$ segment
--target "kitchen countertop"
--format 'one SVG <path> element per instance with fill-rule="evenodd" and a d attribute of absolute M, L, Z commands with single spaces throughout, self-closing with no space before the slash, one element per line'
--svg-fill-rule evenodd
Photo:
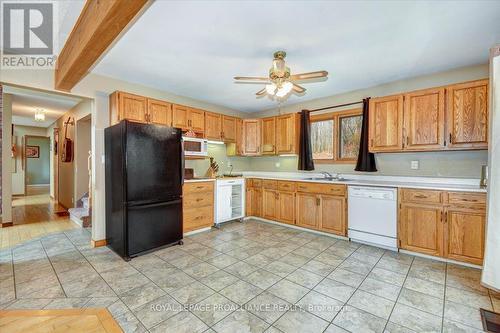
<path fill-rule="evenodd" d="M 192 179 L 185 179 L 184 182 L 186 183 L 203 182 L 211 181 L 215 181 L 217 179 L 211 178 L 194 178 Z"/>
<path fill-rule="evenodd" d="M 288 172 L 284 173 L 272 172 L 243 172 L 244 178 L 254 178 L 295 181 L 334 184 L 342 184 L 360 186 L 375 186 L 384 187 L 407 188 L 413 188 L 437 190 L 458 191 L 475 192 L 486 193 L 487 189 L 480 187 L 478 179 L 447 178 L 421 177 L 385 176 L 374 175 L 340 174 L 345 180 L 334 181 L 318 180 L 312 180 L 306 178 L 319 177 L 324 177 L 323 175 L 314 173 L 309 174 Z"/>

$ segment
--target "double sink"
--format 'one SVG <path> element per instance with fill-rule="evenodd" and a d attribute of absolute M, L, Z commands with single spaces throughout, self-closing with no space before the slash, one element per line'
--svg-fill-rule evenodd
<path fill-rule="evenodd" d="M 308 178 L 303 178 L 303 180 L 321 181 L 333 182 L 337 182 L 341 181 L 342 182 L 349 181 L 349 179 L 346 179 L 342 177 L 312 177 Z"/>

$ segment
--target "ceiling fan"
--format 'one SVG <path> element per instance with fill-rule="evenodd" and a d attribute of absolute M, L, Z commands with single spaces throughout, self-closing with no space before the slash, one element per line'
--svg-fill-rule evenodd
<path fill-rule="evenodd" d="M 286 66 L 285 62 L 286 52 L 284 51 L 276 51 L 273 55 L 274 57 L 272 66 L 269 70 L 269 77 L 246 77 L 240 76 L 234 77 L 235 80 L 240 81 L 249 81 L 249 83 L 267 83 L 265 87 L 257 92 L 256 95 L 259 96 L 265 95 L 266 93 L 272 96 L 276 96 L 282 98 L 289 94 L 292 90 L 300 94 L 305 92 L 307 89 L 293 82 L 296 81 L 300 81 L 325 77 L 327 77 L 328 73 L 327 71 L 318 71 L 291 75 L 290 68 Z"/>

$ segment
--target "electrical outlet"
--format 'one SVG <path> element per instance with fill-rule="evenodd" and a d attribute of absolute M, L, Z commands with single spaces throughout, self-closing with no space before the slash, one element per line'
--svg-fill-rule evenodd
<path fill-rule="evenodd" d="M 415 161 L 411 161 L 411 169 L 416 170 L 420 169 L 419 168 L 419 161 L 417 160 L 413 160 Z"/>

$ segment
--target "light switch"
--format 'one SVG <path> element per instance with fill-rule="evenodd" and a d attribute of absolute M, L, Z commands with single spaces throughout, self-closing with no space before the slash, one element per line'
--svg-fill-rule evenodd
<path fill-rule="evenodd" d="M 419 161 L 417 160 L 413 160 L 415 161 L 411 161 L 411 169 L 416 170 L 420 169 L 419 168 Z"/>

